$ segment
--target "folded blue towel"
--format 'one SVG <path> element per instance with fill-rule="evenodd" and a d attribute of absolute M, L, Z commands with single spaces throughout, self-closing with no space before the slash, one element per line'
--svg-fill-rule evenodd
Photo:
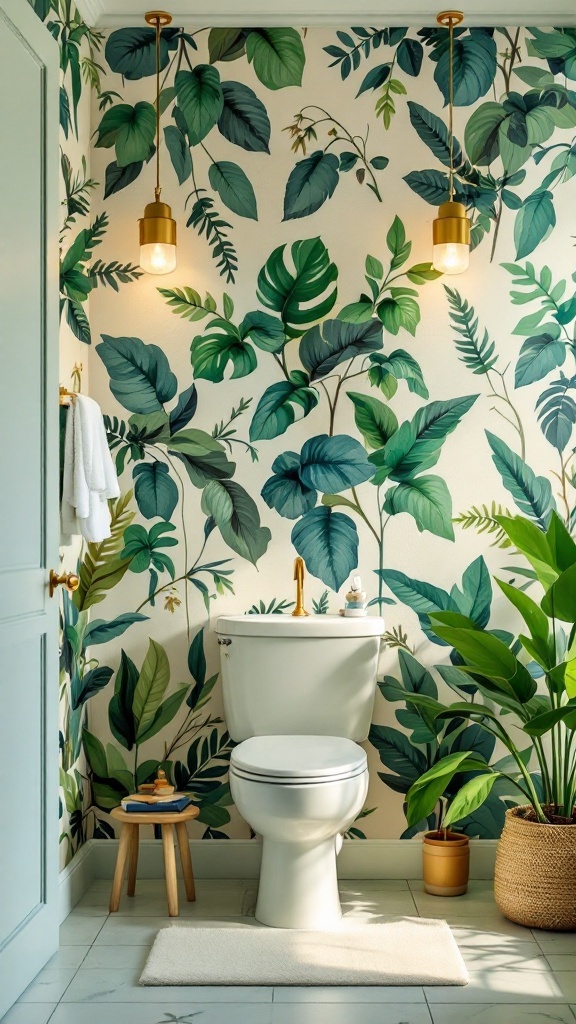
<path fill-rule="evenodd" d="M 155 813 L 169 813 L 179 812 L 185 809 L 192 801 L 191 797 L 186 796 L 182 796 L 171 800 L 152 804 L 139 801 L 130 800 L 122 801 L 122 809 L 127 812 L 142 813 L 150 812 Z"/>

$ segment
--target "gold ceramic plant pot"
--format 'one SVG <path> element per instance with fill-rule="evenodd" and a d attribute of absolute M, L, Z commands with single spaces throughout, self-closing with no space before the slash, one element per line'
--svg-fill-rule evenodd
<path fill-rule="evenodd" d="M 469 837 L 454 832 L 434 831 L 425 834 L 423 840 L 423 875 L 425 891 L 433 895 L 442 896 L 458 896 L 467 892 L 469 873 Z"/>
<path fill-rule="evenodd" d="M 498 907 L 508 919 L 528 927 L 564 931 L 576 930 L 576 825 L 542 824 L 524 817 L 532 809 L 527 806 L 511 808 L 506 812 L 504 829 L 498 845 L 495 870 L 495 897 Z"/>

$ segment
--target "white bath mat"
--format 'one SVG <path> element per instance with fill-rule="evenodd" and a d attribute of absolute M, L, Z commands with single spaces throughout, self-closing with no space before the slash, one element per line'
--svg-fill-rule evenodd
<path fill-rule="evenodd" d="M 268 928 L 254 924 L 208 926 L 192 924 L 164 928 L 158 933 L 140 980 L 141 985 L 274 985 L 317 986 L 464 985 L 468 983 L 468 974 L 454 938 L 445 921 L 403 917 L 385 923 L 351 927 L 346 925 L 332 931 L 305 931 Z"/>

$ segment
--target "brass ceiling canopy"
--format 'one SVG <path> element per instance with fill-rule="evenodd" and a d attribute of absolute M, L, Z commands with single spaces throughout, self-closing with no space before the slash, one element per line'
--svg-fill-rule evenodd
<path fill-rule="evenodd" d="M 437 23 L 443 27 L 447 28 L 454 27 L 463 22 L 464 18 L 463 12 L 454 10 L 449 10 L 438 13 L 437 17 Z"/>

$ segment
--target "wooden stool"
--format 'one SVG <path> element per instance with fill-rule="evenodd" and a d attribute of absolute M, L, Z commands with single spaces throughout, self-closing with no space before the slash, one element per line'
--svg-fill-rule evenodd
<path fill-rule="evenodd" d="M 191 805 L 182 811 L 169 813 L 160 811 L 137 813 L 124 812 L 120 807 L 112 809 L 111 816 L 117 821 L 122 822 L 122 827 L 109 906 L 110 914 L 118 911 L 126 867 L 128 862 L 128 896 L 134 896 L 136 880 L 139 845 L 139 825 L 160 825 L 162 836 L 164 865 L 169 916 L 179 916 L 176 868 L 174 842 L 174 825 L 179 846 L 184 882 L 188 901 L 195 901 L 195 886 L 187 832 L 186 822 L 195 819 L 199 813 L 199 808 Z"/>

